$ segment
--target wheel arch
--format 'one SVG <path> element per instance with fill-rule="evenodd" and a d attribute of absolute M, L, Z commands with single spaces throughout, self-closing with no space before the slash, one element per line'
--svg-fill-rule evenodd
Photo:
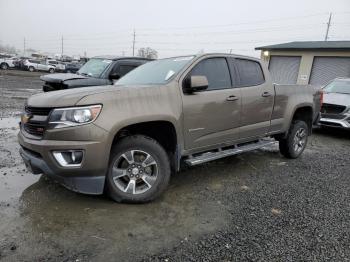
<path fill-rule="evenodd" d="M 115 143 L 124 137 L 132 135 L 143 135 L 151 138 L 155 140 L 165 149 L 168 154 L 173 169 L 178 171 L 180 164 L 180 147 L 179 142 L 182 139 L 178 137 L 179 133 L 177 129 L 175 124 L 167 119 L 163 119 L 161 120 L 150 120 L 142 122 L 137 121 L 122 125 L 121 125 L 112 132 L 110 147 L 110 151 Z"/>

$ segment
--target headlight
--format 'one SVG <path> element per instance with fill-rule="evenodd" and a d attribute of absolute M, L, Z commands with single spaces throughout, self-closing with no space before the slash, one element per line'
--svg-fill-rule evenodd
<path fill-rule="evenodd" d="M 64 108 L 54 109 L 50 116 L 49 121 L 49 128 L 61 128 L 80 125 L 87 124 L 93 122 L 98 116 L 101 110 L 102 105 L 93 105 L 91 106 L 78 107 Z"/>

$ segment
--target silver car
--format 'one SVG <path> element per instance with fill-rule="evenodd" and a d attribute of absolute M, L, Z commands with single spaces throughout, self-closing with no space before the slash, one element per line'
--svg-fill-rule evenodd
<path fill-rule="evenodd" d="M 26 67 L 28 71 L 32 72 L 37 71 L 45 71 L 50 73 L 54 73 L 55 71 L 55 66 L 46 64 L 46 62 L 42 60 L 29 59 L 24 62 L 24 66 Z"/>
<path fill-rule="evenodd" d="M 350 129 L 350 78 L 336 78 L 331 82 L 323 88 L 324 93 L 323 104 L 321 110 L 321 118 L 319 122 L 320 126 L 326 126 L 340 128 Z"/>

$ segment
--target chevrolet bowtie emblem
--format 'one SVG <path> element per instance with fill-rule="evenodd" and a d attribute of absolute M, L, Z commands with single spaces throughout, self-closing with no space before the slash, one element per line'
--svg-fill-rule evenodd
<path fill-rule="evenodd" d="M 21 117 L 21 123 L 25 124 L 26 123 L 27 123 L 32 116 L 28 114 L 22 114 Z"/>

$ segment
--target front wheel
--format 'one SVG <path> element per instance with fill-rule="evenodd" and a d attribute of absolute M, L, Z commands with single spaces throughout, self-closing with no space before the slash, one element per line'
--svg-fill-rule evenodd
<path fill-rule="evenodd" d="M 34 67 L 31 66 L 28 68 L 30 72 L 34 72 L 35 71 Z"/>
<path fill-rule="evenodd" d="M 6 70 L 10 67 L 5 63 L 2 63 L 1 65 L 1 69 Z"/>
<path fill-rule="evenodd" d="M 140 135 L 137 135 L 124 138 L 112 148 L 111 153 L 108 173 L 106 180 L 106 189 L 110 197 L 117 202 L 140 203 L 148 202 L 153 200 L 163 192 L 167 186 L 170 179 L 171 169 L 168 155 L 161 145 L 156 141 L 148 137 Z"/>
<path fill-rule="evenodd" d="M 54 73 L 55 70 L 52 68 L 50 70 L 49 68 L 49 73 Z"/>
<path fill-rule="evenodd" d="M 292 124 L 289 130 L 287 137 L 279 141 L 279 148 L 282 155 L 288 158 L 294 159 L 299 157 L 302 153 L 307 145 L 309 130 L 308 126 L 305 122 L 300 120 L 295 120 Z"/>

